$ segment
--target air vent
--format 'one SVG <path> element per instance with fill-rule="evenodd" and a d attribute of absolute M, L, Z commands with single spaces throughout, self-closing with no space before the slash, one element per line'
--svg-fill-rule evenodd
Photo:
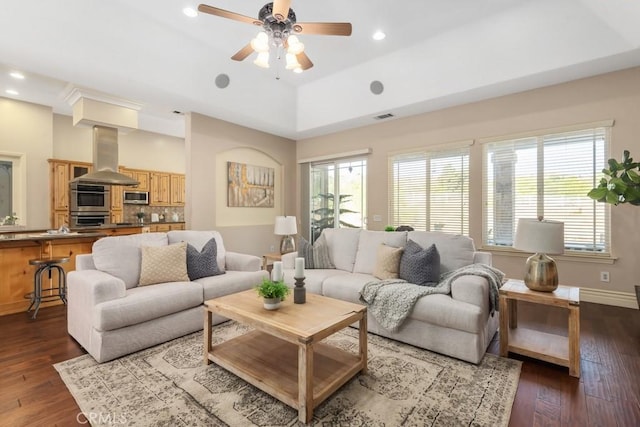
<path fill-rule="evenodd" d="M 374 116 L 374 119 L 378 120 L 382 120 L 387 119 L 395 116 L 391 113 L 385 113 L 387 114 L 383 114 L 376 116 Z"/>

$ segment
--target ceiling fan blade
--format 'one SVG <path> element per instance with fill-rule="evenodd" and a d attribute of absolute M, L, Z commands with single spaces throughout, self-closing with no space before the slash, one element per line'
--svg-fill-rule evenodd
<path fill-rule="evenodd" d="M 293 25 L 294 32 L 301 34 L 333 35 L 344 36 L 350 36 L 352 33 L 352 27 L 351 23 L 325 23 L 299 22 Z"/>
<path fill-rule="evenodd" d="M 272 14 L 275 19 L 279 21 L 283 21 L 287 19 L 289 12 L 291 0 L 274 0 L 273 5 Z"/>
<path fill-rule="evenodd" d="M 198 11 L 201 12 L 225 18 L 260 26 L 264 24 L 260 21 L 254 18 L 239 14 L 221 9 L 203 4 L 198 5 Z"/>
<path fill-rule="evenodd" d="M 310 68 L 313 67 L 314 64 L 304 52 L 301 53 L 296 55 L 296 57 L 301 66 L 302 70 L 306 70 Z"/>
<path fill-rule="evenodd" d="M 242 61 L 254 52 L 253 47 L 252 49 L 251 43 L 248 43 L 247 45 L 242 48 L 235 54 L 230 58 L 233 60 L 238 61 Z"/>

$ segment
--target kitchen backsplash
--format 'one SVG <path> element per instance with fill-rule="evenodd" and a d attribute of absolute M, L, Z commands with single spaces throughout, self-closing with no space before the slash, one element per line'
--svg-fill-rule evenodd
<path fill-rule="evenodd" d="M 164 220 L 160 222 L 175 222 L 174 218 L 174 214 L 177 214 L 178 222 L 184 222 L 184 207 L 157 207 L 133 205 L 124 205 L 123 216 L 123 222 L 138 223 L 138 217 L 135 215 L 140 212 L 144 213 L 144 223 L 151 223 L 151 213 L 159 214 L 158 215 L 160 219 L 164 214 Z"/>

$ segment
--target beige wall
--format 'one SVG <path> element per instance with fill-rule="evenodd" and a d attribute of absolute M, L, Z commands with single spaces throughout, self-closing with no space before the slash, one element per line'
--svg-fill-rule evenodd
<path fill-rule="evenodd" d="M 131 168 L 181 173 L 185 173 L 185 148 L 184 139 L 141 130 L 137 130 L 124 134 L 120 133 L 118 139 L 119 165 Z M 53 114 L 53 157 L 59 159 L 92 162 L 93 158 L 92 151 L 92 128 L 82 126 L 73 126 L 71 116 Z"/>
<path fill-rule="evenodd" d="M 261 132 L 195 113 L 186 116 L 187 196 L 185 214 L 188 228 L 198 230 L 215 229 L 221 232 L 227 249 L 233 251 L 261 255 L 278 247 L 279 239 L 273 233 L 275 216 L 281 214 L 292 214 L 295 209 L 295 196 L 297 189 L 295 178 L 296 152 L 295 141 Z M 226 167 L 226 161 L 235 161 L 244 163 L 278 167 L 278 172 L 282 178 L 276 177 L 276 205 L 275 209 L 255 208 L 226 208 L 226 173 L 219 168 Z M 233 212 L 237 212 L 237 220 L 232 220 Z"/>
<path fill-rule="evenodd" d="M 52 108 L 0 97 L 0 152 L 20 153 L 26 157 L 26 186 L 23 190 L 22 197 L 26 197 L 26 208 L 27 214 L 19 213 L 19 224 L 37 228 L 47 228 L 49 223 L 49 195 L 48 166 L 47 160 L 52 154 Z"/>
<path fill-rule="evenodd" d="M 326 136 L 297 141 L 297 158 L 302 159 L 372 147 L 368 162 L 368 228 L 382 230 L 388 220 L 387 171 L 388 152 L 464 140 L 470 140 L 610 119 L 615 119 L 612 135 L 611 155 L 620 158 L 623 149 L 628 149 L 640 160 L 640 67 L 517 94 L 382 123 Z M 560 283 L 611 292 L 606 295 L 611 298 L 630 299 L 634 284 L 640 284 L 640 207 L 618 206 L 611 209 L 613 254 L 618 258 L 614 264 L 606 264 L 563 259 L 559 261 Z M 471 148 L 470 172 L 471 176 L 471 234 L 477 245 L 481 245 L 482 232 L 481 145 L 476 142 Z M 511 277 L 522 277 L 525 258 L 521 256 L 508 256 L 494 254 L 494 264 Z M 599 281 L 599 271 L 610 271 L 611 283 L 603 283 Z M 382 215 L 382 222 L 373 222 L 373 215 Z M 377 192 L 371 189 L 386 189 Z"/>

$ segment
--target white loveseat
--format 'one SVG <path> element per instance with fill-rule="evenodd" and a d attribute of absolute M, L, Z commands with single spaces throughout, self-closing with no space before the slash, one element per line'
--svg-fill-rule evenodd
<path fill-rule="evenodd" d="M 368 316 L 368 331 L 380 335 L 470 362 L 479 364 L 498 326 L 498 313 L 490 313 L 489 283 L 485 278 L 473 275 L 466 275 L 451 282 L 451 295 L 442 294 L 423 296 L 417 302 L 412 312 L 397 331 L 391 332 L 382 328 L 369 311 Z M 395 247 L 404 247 L 409 238 L 425 249 L 434 243 L 440 255 L 440 274 L 471 264 L 480 263 L 491 265 L 491 253 L 476 252 L 472 238 L 438 232 L 411 231 L 407 232 L 388 232 L 346 229 L 323 229 L 324 238 L 329 249 L 329 256 L 336 269 L 305 269 L 305 288 L 310 292 L 360 304 L 360 292 L 365 284 L 376 279 L 374 275 L 378 247 L 382 243 Z M 282 257 L 286 284 L 293 286 L 295 252 Z"/>
<path fill-rule="evenodd" d="M 78 255 L 76 259 L 76 270 L 68 273 L 68 332 L 79 343 L 100 363 L 203 329 L 203 302 L 209 299 L 249 289 L 259 284 L 269 274 L 261 269 L 261 261 L 259 257 L 225 251 L 221 235 L 215 231 L 171 231 L 167 233 L 149 233 L 126 236 L 105 237 L 96 242 L 91 255 Z M 212 238 L 216 239 L 218 268 L 224 270 L 224 274 L 200 278 L 193 281 L 181 281 L 139 286 L 142 246 L 163 246 L 184 241 L 190 243 L 199 251 Z M 213 323 L 219 323 L 227 319 L 214 315 Z"/>

